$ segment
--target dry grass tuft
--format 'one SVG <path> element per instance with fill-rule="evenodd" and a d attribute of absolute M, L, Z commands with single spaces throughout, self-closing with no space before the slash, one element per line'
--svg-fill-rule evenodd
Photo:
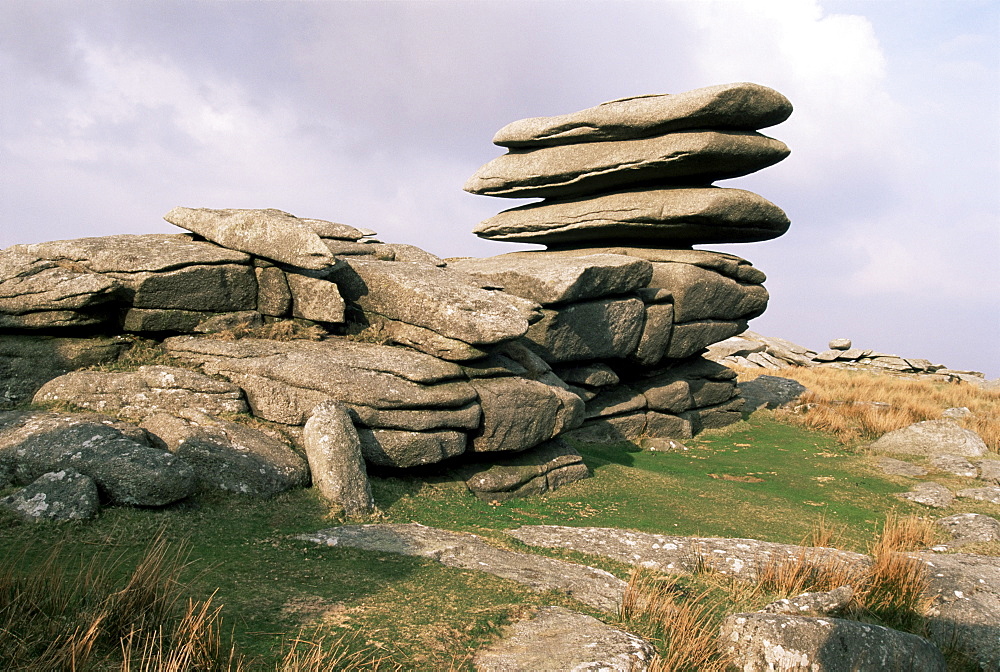
<path fill-rule="evenodd" d="M 649 570 L 641 569 L 633 572 L 623 599 L 620 614 L 623 621 L 657 643 L 658 653 L 651 662 L 649 669 L 653 672 L 673 672 L 700 670 L 710 672 L 721 672 L 728 668 L 718 649 L 716 638 L 719 622 L 714 610 L 717 605 L 709 598 L 709 591 L 690 595 L 677 585 L 677 577 L 668 577 Z"/>
<path fill-rule="evenodd" d="M 211 338 L 230 341 L 246 338 L 264 339 L 280 341 L 307 340 L 317 341 L 323 339 L 327 334 L 326 330 L 315 324 L 293 319 L 277 321 L 254 327 L 244 325 L 240 325 L 233 328 L 211 333 L 205 335 Z"/>
<path fill-rule="evenodd" d="M 773 374 L 797 380 L 809 389 L 800 402 L 807 411 L 784 413 L 790 421 L 808 428 L 833 433 L 843 444 L 854 444 L 873 441 L 886 433 L 921 421 L 939 419 L 946 408 L 967 407 L 973 415 L 956 420 L 959 424 L 978 433 L 993 452 L 1000 452 L 1000 390 L 985 390 L 967 383 L 946 383 L 873 372 L 843 370 L 824 367 L 795 367 L 775 372 L 734 367 L 741 380 L 748 380 L 764 374 Z"/>

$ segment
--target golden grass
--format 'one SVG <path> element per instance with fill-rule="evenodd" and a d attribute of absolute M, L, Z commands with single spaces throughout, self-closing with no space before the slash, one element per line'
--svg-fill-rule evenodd
<path fill-rule="evenodd" d="M 781 413 L 790 421 L 805 427 L 834 434 L 843 444 L 855 444 L 873 441 L 888 432 L 921 421 L 939 419 L 946 408 L 967 407 L 973 415 L 956 420 L 959 424 L 978 433 L 991 451 L 1000 453 L 1000 390 L 985 390 L 967 383 L 946 383 L 873 372 L 843 370 L 824 367 L 798 367 L 774 371 L 734 367 L 741 381 L 749 380 L 761 375 L 776 375 L 797 380 L 809 389 L 799 403 L 808 410 Z"/>

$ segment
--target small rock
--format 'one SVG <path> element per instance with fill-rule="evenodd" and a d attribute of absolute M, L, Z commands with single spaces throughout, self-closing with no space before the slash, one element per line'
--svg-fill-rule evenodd
<path fill-rule="evenodd" d="M 528 450 L 509 457 L 497 457 L 494 464 L 471 467 L 477 470 L 465 478 L 467 486 L 479 498 L 488 501 L 506 501 L 513 498 L 551 491 L 566 484 L 590 477 L 589 472 L 580 455 L 574 448 L 560 438 L 556 438 Z"/>
<path fill-rule="evenodd" d="M 38 521 L 46 520 L 57 521 L 84 520 L 94 518 L 100 510 L 99 496 L 97 486 L 92 479 L 71 469 L 64 469 L 59 471 L 46 473 L 19 491 L 0 500 L 0 506 L 11 510 L 29 520 Z"/>
<path fill-rule="evenodd" d="M 994 504 L 1000 504 L 1000 487 L 996 486 L 988 486 L 990 487 L 966 489 L 958 491 L 957 496 L 961 498 L 972 499 L 978 501 L 983 501 Z"/>
<path fill-rule="evenodd" d="M 645 450 L 656 452 L 680 452 L 689 451 L 688 447 L 679 441 L 670 438 L 652 437 L 642 437 L 636 441 L 636 445 Z"/>
<path fill-rule="evenodd" d="M 811 614 L 836 614 L 843 610 L 853 598 L 854 592 L 850 586 L 841 586 L 831 591 L 823 592 L 807 592 L 792 598 L 778 600 L 764 607 L 761 611 L 765 613 L 792 614 L 806 615 Z"/>
<path fill-rule="evenodd" d="M 520 621 L 509 627 L 504 638 L 476 654 L 473 663 L 477 672 L 509 672 L 515 670 L 597 670 L 611 672 L 645 672 L 656 650 L 650 643 L 637 636 L 606 624 L 592 617 L 557 606 L 541 607 L 532 618 Z"/>
<path fill-rule="evenodd" d="M 935 456 L 932 460 L 932 463 L 935 468 L 957 475 L 971 478 L 975 478 L 978 474 L 978 470 L 973 464 L 963 457 L 949 454 Z"/>
<path fill-rule="evenodd" d="M 898 494 L 897 497 L 935 508 L 944 508 L 950 505 L 954 499 L 954 495 L 945 487 L 935 482 L 927 482 L 916 485 L 912 491 L 904 493 Z"/>
<path fill-rule="evenodd" d="M 893 458 L 883 457 L 878 460 L 878 465 L 881 471 L 888 475 L 895 475 L 915 477 L 925 476 L 928 473 L 926 469 L 917 465 Z"/>
<path fill-rule="evenodd" d="M 851 349 L 852 345 L 852 340 L 845 338 L 837 338 L 839 339 L 834 339 L 829 342 L 828 347 L 831 350 L 847 350 Z"/>
<path fill-rule="evenodd" d="M 1000 540 L 1000 521 L 986 515 L 974 513 L 962 513 L 939 519 L 935 522 L 946 529 L 957 541 L 964 543 L 985 542 Z"/>
<path fill-rule="evenodd" d="M 956 419 L 968 417 L 972 415 L 972 413 L 970 409 L 966 407 L 953 407 L 944 410 L 941 415 L 942 418 L 951 419 Z"/>
<path fill-rule="evenodd" d="M 979 474 L 978 478 L 985 481 L 1000 485 L 1000 460 L 982 460 L 975 463 L 979 470 Z"/>

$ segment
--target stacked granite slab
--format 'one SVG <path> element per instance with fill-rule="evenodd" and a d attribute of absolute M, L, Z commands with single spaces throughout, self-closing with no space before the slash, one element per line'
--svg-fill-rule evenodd
<path fill-rule="evenodd" d="M 484 260 L 451 260 L 450 267 L 476 276 L 480 281 L 543 304 L 543 319 L 531 326 L 523 340 L 586 400 L 586 422 L 574 436 L 604 440 L 656 435 L 684 439 L 703 428 L 723 426 L 740 418 L 733 373 L 700 357 L 705 347 L 746 330 L 748 321 L 764 312 L 768 299 L 763 274 L 738 256 L 692 249 L 695 244 L 763 241 L 784 234 L 790 221 L 778 207 L 750 191 L 713 186 L 712 181 L 745 175 L 777 163 L 789 154 L 785 145 L 756 131 L 787 119 L 792 106 L 780 93 L 756 84 L 741 83 L 704 88 L 682 94 L 643 96 L 617 100 L 564 116 L 520 120 L 501 129 L 493 140 L 509 152 L 483 165 L 464 187 L 471 193 L 512 198 L 542 197 L 542 201 L 509 209 L 479 224 L 473 232 L 489 240 L 546 244 L 546 250 L 512 253 Z M 540 293 L 552 277 L 580 278 L 571 290 L 558 295 Z M 628 282 L 611 283 L 604 275 L 625 277 L 624 268 L 633 269 Z"/>

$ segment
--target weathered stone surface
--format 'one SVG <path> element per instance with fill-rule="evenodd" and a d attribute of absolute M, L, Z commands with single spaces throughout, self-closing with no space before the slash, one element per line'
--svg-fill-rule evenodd
<path fill-rule="evenodd" d="M 408 349 L 332 338 L 322 341 L 278 341 L 247 339 L 228 341 L 191 337 L 176 337 L 165 340 L 168 350 L 176 356 L 202 364 L 207 373 L 223 375 L 242 388 L 255 415 L 286 424 L 303 424 L 317 403 L 326 399 L 334 399 L 352 407 L 387 410 L 420 409 L 460 409 L 476 399 L 476 391 L 462 378 L 463 372 L 458 366 Z"/>
<path fill-rule="evenodd" d="M 914 486 L 912 491 L 896 495 L 902 499 L 906 499 L 923 505 L 935 508 L 947 508 L 954 500 L 954 496 L 951 492 L 941 484 L 934 482 L 924 482 Z"/>
<path fill-rule="evenodd" d="M 240 327 L 260 326 L 262 319 L 261 314 L 252 310 L 222 313 L 171 309 L 129 308 L 122 319 L 122 329 L 129 332 L 142 333 L 210 333 Z"/>
<path fill-rule="evenodd" d="M 320 240 L 315 228 L 288 213 L 273 209 L 256 210 L 248 209 L 219 209 L 175 207 L 163 217 L 166 221 L 195 233 L 226 248 L 249 253 L 265 258 L 303 268 L 320 269 L 333 264 L 335 260 Z"/>
<path fill-rule="evenodd" d="M 292 315 L 299 318 L 322 322 L 339 323 L 344 321 L 345 303 L 336 284 L 326 279 L 314 277 L 298 273 L 288 272 L 285 276 L 292 299 Z"/>
<path fill-rule="evenodd" d="M 99 495 L 97 486 L 91 478 L 71 469 L 63 469 L 59 471 L 46 473 L 20 490 L 0 500 L 0 506 L 12 511 L 29 520 L 38 521 L 54 521 L 87 520 L 95 517 L 100 509 Z"/>
<path fill-rule="evenodd" d="M 0 329 L 7 330 L 46 330 L 99 325 L 113 320 L 113 316 L 107 311 L 41 311 L 25 313 L 19 315 L 0 313 Z"/>
<path fill-rule="evenodd" d="M 373 245 L 378 249 L 377 256 L 389 256 L 391 261 L 423 264 L 441 267 L 448 265 L 444 260 L 439 257 L 416 246 L 398 243 L 377 243 Z"/>
<path fill-rule="evenodd" d="M 433 330 L 384 317 L 375 313 L 365 312 L 362 317 L 367 324 L 359 333 L 362 337 L 367 335 L 376 341 L 406 346 L 447 361 L 463 362 L 482 358 L 488 354 L 485 350 L 457 339 L 446 337 Z M 360 323 L 354 322 L 352 326 Z"/>
<path fill-rule="evenodd" d="M 1000 504 L 1000 487 L 996 486 L 987 486 L 989 487 L 963 489 L 956 493 L 959 498 L 972 499 L 978 501 L 987 502 L 993 504 Z"/>
<path fill-rule="evenodd" d="M 480 429 L 472 435 L 470 449 L 476 452 L 520 451 L 537 445 L 567 430 L 579 426 L 583 419 L 583 402 L 573 394 L 550 385 L 522 378 L 481 378 L 472 380 L 471 384 L 477 392 L 483 415 Z"/>
<path fill-rule="evenodd" d="M 493 140 L 495 144 L 507 147 L 527 147 L 634 138 L 693 128 L 727 128 L 754 130 L 778 124 L 791 114 L 792 105 L 784 96 L 770 88 L 751 83 L 735 83 L 701 88 L 677 94 L 659 94 L 629 97 L 603 103 L 594 107 L 568 114 L 550 117 L 536 117 L 515 121 L 498 131 Z"/>
<path fill-rule="evenodd" d="M 642 412 L 625 415 L 594 418 L 586 421 L 579 427 L 563 434 L 561 436 L 585 443 L 618 443 L 640 438 L 645 432 L 647 423 L 647 414 Z"/>
<path fill-rule="evenodd" d="M 247 264 L 250 260 L 249 255 L 202 241 L 197 241 L 189 234 L 122 234 L 116 235 L 47 242 L 27 245 L 16 245 L 8 248 L 49 260 L 77 262 L 86 270 L 95 273 L 110 274 L 130 285 L 129 279 L 132 274 L 147 272 L 162 272 L 194 265 Z"/>
<path fill-rule="evenodd" d="M 948 544 L 953 547 L 970 543 L 1000 541 L 1000 521 L 986 515 L 974 513 L 961 513 L 939 519 L 935 522 L 948 531 L 957 543 Z"/>
<path fill-rule="evenodd" d="M 791 404 L 797 401 L 808 391 L 806 387 L 794 379 L 763 375 L 749 381 L 740 383 L 738 387 L 741 396 L 744 400 L 743 412 L 752 412 L 761 408 L 774 409 Z"/>
<path fill-rule="evenodd" d="M 578 301 L 630 293 L 648 284 L 652 273 L 652 265 L 644 260 L 615 255 L 595 255 L 583 257 L 510 256 L 502 255 L 483 259 L 466 259 L 449 262 L 449 268 L 466 273 L 506 292 L 545 305 Z"/>
<path fill-rule="evenodd" d="M 113 279 L 90 272 L 69 262 L 60 262 L 44 259 L 16 247 L 0 250 L 0 314 L 15 315 L 45 311 L 75 311 L 105 304 L 115 298 L 121 285 Z"/>
<path fill-rule="evenodd" d="M 256 310 L 264 315 L 279 317 L 290 315 L 292 304 L 292 295 L 284 271 L 274 266 L 255 267 L 255 273 L 258 290 Z"/>
<path fill-rule="evenodd" d="M 691 423 L 691 432 L 697 433 L 705 429 L 719 429 L 738 422 L 742 419 L 742 413 L 743 399 L 736 399 L 710 407 L 695 408 L 680 415 Z M 691 438 L 686 436 L 675 436 L 675 438 Z"/>
<path fill-rule="evenodd" d="M 309 482 L 309 469 L 305 459 L 285 444 L 270 436 L 244 425 L 214 417 L 193 409 L 183 409 L 172 414 L 160 412 L 147 416 L 140 425 L 166 448 L 192 466 L 202 487 L 222 490 L 250 496 L 267 498 L 297 487 L 305 487 Z"/>
<path fill-rule="evenodd" d="M 477 194 L 506 197 L 570 197 L 649 182 L 666 183 L 671 180 L 704 183 L 748 174 L 777 163 L 788 155 L 789 149 L 781 142 L 758 133 L 738 131 L 682 131 L 652 138 L 597 142 L 538 148 L 533 150 L 512 152 L 492 160 L 480 168 L 465 184 L 464 190 Z"/>
<path fill-rule="evenodd" d="M 610 558 L 628 564 L 647 567 L 665 573 L 685 574 L 698 571 L 707 565 L 720 573 L 743 579 L 754 580 L 760 569 L 770 563 L 801 558 L 804 552 L 808 560 L 819 564 L 834 563 L 866 564 L 871 561 L 865 555 L 828 548 L 811 548 L 746 539 L 728 539 L 667 536 L 609 528 L 528 525 L 507 532 L 526 544 L 551 548 L 564 548 Z"/>
<path fill-rule="evenodd" d="M 257 290 L 255 274 L 251 267 L 231 264 L 218 265 L 194 265 L 175 270 L 153 273 L 139 273 L 122 283 L 132 292 L 131 303 L 137 308 L 171 309 L 213 312 L 229 312 L 256 309 Z"/>
<path fill-rule="evenodd" d="M 116 361 L 128 344 L 124 340 L 102 336 L 87 338 L 76 338 L 29 335 L 0 334 L 0 411 L 30 399 L 44 383 L 74 369 Z"/>
<path fill-rule="evenodd" d="M 46 383 L 35 395 L 34 402 L 63 401 L 95 412 L 115 414 L 123 418 L 140 419 L 156 411 L 177 411 L 191 407 L 208 414 L 248 412 L 248 408 L 238 387 L 225 381 L 220 381 L 188 369 L 162 366 L 142 366 L 135 372 L 73 371 Z"/>
<path fill-rule="evenodd" d="M 375 509 L 362 451 L 360 438 L 352 423 L 347 408 L 337 402 L 324 402 L 315 408 L 304 429 L 303 440 L 314 485 L 324 498 L 341 506 L 348 516 L 360 516 L 372 514 Z"/>
<path fill-rule="evenodd" d="M 931 463 L 935 468 L 953 474 L 970 478 L 975 478 L 978 474 L 978 470 L 973 464 L 963 457 L 949 454 L 932 456 Z"/>
<path fill-rule="evenodd" d="M 653 264 L 653 273 L 649 286 L 669 289 L 673 297 L 675 322 L 687 322 L 712 318 L 729 320 L 753 318 L 763 313 L 768 302 L 768 293 L 761 285 L 740 283 L 715 271 L 688 264 L 658 262 Z"/>
<path fill-rule="evenodd" d="M 477 653 L 472 661 L 477 672 L 510 672 L 514 670 L 561 670 L 621 672 L 646 672 L 655 653 L 654 647 L 640 637 L 605 624 L 595 618 L 556 606 L 541 607 L 531 618 L 519 621 L 508 627 L 502 639 Z"/>
<path fill-rule="evenodd" d="M 357 425 L 373 428 L 398 429 L 413 431 L 424 431 L 434 429 L 454 429 L 473 430 L 480 426 L 482 412 L 478 403 L 470 403 L 459 408 L 425 409 L 404 409 L 400 410 L 380 409 L 357 405 L 348 406 L 352 421 Z"/>
<path fill-rule="evenodd" d="M 790 223 L 782 209 L 758 195 L 745 190 L 711 187 L 676 187 L 664 188 L 635 189 L 565 200 L 547 200 L 506 210 L 478 224 L 472 232 L 485 239 L 554 245 L 619 243 L 656 244 L 678 246 L 708 243 L 754 242 L 776 238 L 788 230 Z"/>
<path fill-rule="evenodd" d="M 975 463 L 979 470 L 978 478 L 996 485 L 1000 485 L 1000 460 L 982 460 Z"/>
<path fill-rule="evenodd" d="M 938 648 L 921 637 L 880 626 L 830 617 L 820 618 L 781 614 L 741 613 L 726 617 L 720 632 L 724 653 L 732 659 L 737 667 L 747 672 L 771 670 L 822 670 L 826 672 L 851 672 L 855 670 L 909 670 L 913 672 L 944 672 L 947 668 L 944 657 Z"/>
<path fill-rule="evenodd" d="M 414 431 L 379 429 L 359 427 L 357 431 L 361 444 L 361 451 L 365 459 L 370 463 L 382 466 L 399 467 L 411 467 L 436 463 L 464 452 L 468 442 L 467 435 L 463 432 L 444 429 L 423 431 Z"/>
<path fill-rule="evenodd" d="M 606 299 L 572 304 L 558 310 L 544 309 L 542 319 L 528 328 L 526 339 L 537 346 L 536 352 L 549 363 L 580 361 L 607 358 L 624 358 L 635 351 L 642 333 L 645 310 L 640 299 Z"/>
<path fill-rule="evenodd" d="M 645 305 L 645 319 L 642 333 L 635 351 L 631 357 L 632 360 L 642 365 L 651 366 L 660 362 L 666 353 L 673 333 L 674 307 L 670 304 Z"/>
<path fill-rule="evenodd" d="M 926 475 L 928 473 L 926 469 L 917 465 L 893 458 L 885 457 L 880 457 L 877 463 L 880 470 L 887 475 L 895 475 L 913 477 L 918 477 Z"/>
<path fill-rule="evenodd" d="M 444 336 L 475 345 L 493 344 L 513 339 L 524 334 L 530 321 L 535 319 L 536 304 L 517 297 L 480 289 L 466 275 L 449 269 L 420 264 L 349 259 L 331 277 L 338 285 L 344 297 L 365 311 L 434 331 Z"/>
<path fill-rule="evenodd" d="M 564 592 L 581 602 L 601 611 L 615 613 L 619 607 L 626 583 L 603 570 L 535 555 L 499 549 L 491 546 L 475 535 L 446 531 L 415 524 L 387 524 L 383 525 L 341 526 L 298 537 L 319 544 L 422 557 L 434 560 L 448 566 L 485 572 L 524 584 L 537 591 L 556 590 Z"/>
<path fill-rule="evenodd" d="M 602 387 L 616 385 L 620 382 L 619 376 L 608 365 L 601 363 L 589 363 L 584 365 L 558 367 L 553 370 L 561 379 L 570 384 L 584 385 L 590 387 Z"/>
<path fill-rule="evenodd" d="M 731 321 L 705 320 L 674 324 L 670 342 L 664 357 L 671 359 L 681 359 L 691 356 L 709 345 L 744 331 L 747 325 L 746 320 Z"/>
<path fill-rule="evenodd" d="M 966 407 L 954 407 L 945 409 L 941 414 L 941 417 L 945 419 L 956 419 L 965 418 L 973 415 L 970 409 Z"/>
<path fill-rule="evenodd" d="M 645 409 L 647 405 L 646 396 L 625 385 L 619 385 L 602 391 L 586 404 L 585 418 L 589 419 L 599 417 L 626 414 Z"/>
<path fill-rule="evenodd" d="M 161 506 L 192 495 L 196 488 L 196 477 L 191 467 L 171 453 L 135 442 L 112 424 L 94 415 L 10 411 L 0 413 L 0 463 L 12 466 L 15 483 L 30 483 L 45 473 L 73 469 L 92 478 L 102 493 L 115 503 L 144 506 Z"/>
<path fill-rule="evenodd" d="M 365 237 L 376 235 L 374 231 L 358 228 L 344 224 L 322 220 L 307 218 L 298 218 L 298 222 L 307 226 L 311 229 L 319 236 L 325 239 L 358 240 Z"/>
<path fill-rule="evenodd" d="M 213 315 L 205 319 L 193 328 L 194 333 L 210 333 L 229 332 L 260 327 L 264 323 L 261 313 L 253 310 L 227 313 L 221 313 Z"/>
<path fill-rule="evenodd" d="M 882 452 L 927 455 L 952 454 L 967 457 L 981 456 L 987 453 L 987 446 L 975 432 L 963 428 L 953 421 L 947 420 L 931 420 L 917 423 L 888 433 L 872 443 L 870 447 L 873 451 Z"/>
<path fill-rule="evenodd" d="M 546 492 L 590 476 L 589 472 L 579 453 L 563 440 L 556 438 L 513 456 L 502 458 L 487 466 L 471 465 L 467 468 L 475 471 L 465 476 L 467 487 L 479 498 L 488 501 L 506 501 L 513 498 Z"/>
<path fill-rule="evenodd" d="M 767 613 L 808 615 L 832 615 L 841 612 L 853 600 L 854 590 L 849 586 L 842 586 L 830 591 L 822 592 L 807 592 L 791 598 L 781 599 L 764 607 L 761 611 Z"/>

